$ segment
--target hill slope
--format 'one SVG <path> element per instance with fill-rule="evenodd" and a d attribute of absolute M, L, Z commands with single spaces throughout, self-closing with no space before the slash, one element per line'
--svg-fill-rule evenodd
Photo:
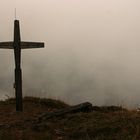
<path fill-rule="evenodd" d="M 15 100 L 11 99 L 4 101 L 0 101 L 0 140 L 119 140 L 117 139 L 124 140 L 140 140 L 140 113 L 137 111 L 129 111 L 118 107 L 117 106 L 115 110 L 114 107 L 94 107 L 93 111 L 86 113 L 75 113 L 67 114 L 62 116 L 56 117 L 37 123 L 36 118 L 45 112 L 49 112 L 65 108 L 70 106 L 60 101 L 48 99 L 42 99 L 30 97 L 26 97 L 24 100 L 24 112 L 15 112 Z"/>

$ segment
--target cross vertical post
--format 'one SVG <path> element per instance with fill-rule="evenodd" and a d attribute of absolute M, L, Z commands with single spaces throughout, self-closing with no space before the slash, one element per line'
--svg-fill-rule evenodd
<path fill-rule="evenodd" d="M 25 42 L 21 41 L 20 32 L 19 20 L 15 20 L 14 23 L 14 41 L 8 42 L 0 42 L 0 48 L 5 49 L 14 49 L 15 66 L 15 81 L 14 86 L 15 90 L 16 102 L 16 111 L 23 111 L 22 96 L 22 77 L 21 60 L 21 49 L 39 48 L 43 48 L 44 47 L 44 43 L 40 42 Z"/>
<path fill-rule="evenodd" d="M 13 88 L 15 88 L 16 104 L 16 111 L 21 111 L 23 110 L 22 99 L 22 77 L 21 62 L 21 52 L 20 41 L 21 43 L 20 35 L 20 31 L 19 22 L 20 21 L 16 20 L 14 22 L 14 44 L 13 42 L 14 49 L 15 65 L 15 85 L 14 83 L 15 87 Z"/>

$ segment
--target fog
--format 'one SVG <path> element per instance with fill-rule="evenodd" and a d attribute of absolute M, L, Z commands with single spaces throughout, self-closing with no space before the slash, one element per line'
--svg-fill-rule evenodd
<path fill-rule="evenodd" d="M 140 24 L 140 0 L 58 0 L 14 0 L 9 2 L 9 0 L 0 0 L 0 41 L 4 41 L 13 40 L 13 23 L 15 16 L 14 11 L 16 6 L 17 11 L 16 16 L 20 21 L 22 41 L 45 41 L 45 48 L 41 49 L 23 50 L 22 55 L 23 83 L 23 92 L 24 96 L 32 96 L 52 98 L 62 100 L 70 104 L 77 104 L 85 101 L 89 101 L 95 105 L 119 105 L 133 107 L 140 106 Z M 4 98 L 8 96 L 13 97 L 14 93 L 13 85 L 14 81 L 14 58 L 12 50 L 4 50 L 0 49 L 0 97 Z"/>

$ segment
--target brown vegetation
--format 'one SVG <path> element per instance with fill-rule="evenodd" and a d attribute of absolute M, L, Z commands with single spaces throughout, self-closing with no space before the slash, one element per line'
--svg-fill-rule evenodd
<path fill-rule="evenodd" d="M 15 112 L 15 99 L 9 99 L 5 101 L 0 101 L 0 140 L 119 140 L 117 139 L 124 140 L 140 140 L 140 112 L 135 110 L 132 111 L 113 106 L 109 107 L 93 107 L 93 110 L 90 112 L 84 112 L 72 113 L 66 114 L 62 116 L 58 116 L 51 118 L 48 120 L 44 120 L 39 123 L 35 121 L 37 117 L 46 112 L 51 112 L 68 107 L 68 105 L 60 101 L 48 99 L 42 99 L 30 97 L 24 97 L 24 112 Z"/>

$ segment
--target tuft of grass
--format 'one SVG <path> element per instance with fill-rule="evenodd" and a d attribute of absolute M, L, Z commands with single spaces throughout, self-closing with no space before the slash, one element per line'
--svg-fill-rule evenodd
<path fill-rule="evenodd" d="M 32 97 L 24 97 L 23 101 L 24 103 L 28 102 L 40 105 L 52 108 L 59 109 L 64 108 L 69 106 L 69 105 L 59 100 L 51 99 L 42 98 Z"/>

